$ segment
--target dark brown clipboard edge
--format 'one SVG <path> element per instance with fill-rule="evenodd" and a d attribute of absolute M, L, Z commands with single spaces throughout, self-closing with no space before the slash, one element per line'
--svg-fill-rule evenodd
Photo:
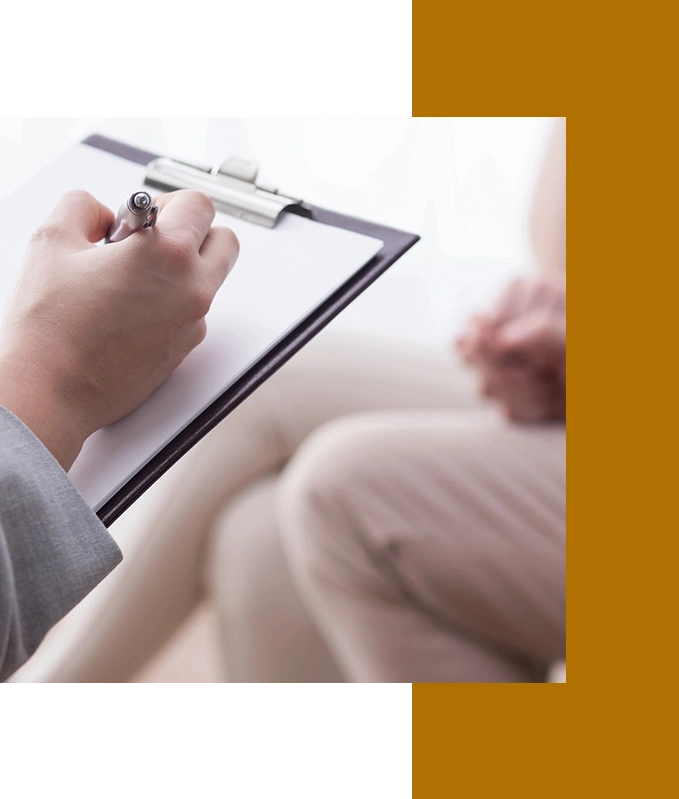
<path fill-rule="evenodd" d="M 271 376 L 419 240 L 419 236 L 310 205 L 304 203 L 303 214 L 321 223 L 361 233 L 383 241 L 383 248 L 365 265 L 328 297 L 318 304 L 302 321 L 269 348 L 205 410 L 182 430 L 101 507 L 97 515 L 107 527 L 123 514 L 144 492 L 213 428 Z M 99 135 L 92 135 L 81 143 L 144 166 L 159 156 L 124 143 Z"/>

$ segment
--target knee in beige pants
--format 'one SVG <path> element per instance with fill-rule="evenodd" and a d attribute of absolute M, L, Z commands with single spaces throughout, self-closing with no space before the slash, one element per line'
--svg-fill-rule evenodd
<path fill-rule="evenodd" d="M 292 567 L 312 613 L 351 679 L 390 680 L 525 681 L 539 679 L 550 660 L 562 655 L 564 643 L 564 478 L 563 429 L 550 427 L 529 429 L 510 427 L 485 415 L 438 412 L 396 412 L 352 416 L 329 424 L 309 438 L 288 467 L 279 492 L 279 511 Z"/>

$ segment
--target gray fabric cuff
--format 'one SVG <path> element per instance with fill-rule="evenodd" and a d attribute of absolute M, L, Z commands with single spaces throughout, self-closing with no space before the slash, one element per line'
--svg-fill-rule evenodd
<path fill-rule="evenodd" d="M 75 488 L 59 464 L 34 434 L 12 413 L 0 406 L 0 678 L 4 680 L 33 653 L 49 629 L 67 613 L 123 559 L 121 551 L 106 529 Z"/>

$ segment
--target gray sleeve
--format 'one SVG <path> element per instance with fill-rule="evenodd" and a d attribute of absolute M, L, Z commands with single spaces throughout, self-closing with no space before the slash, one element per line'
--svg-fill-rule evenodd
<path fill-rule="evenodd" d="M 9 411 L 0 407 L 0 679 L 4 681 L 33 653 L 49 629 L 70 610 L 123 559 L 120 550 L 105 528 L 77 491 L 55 459 L 29 429 Z"/>

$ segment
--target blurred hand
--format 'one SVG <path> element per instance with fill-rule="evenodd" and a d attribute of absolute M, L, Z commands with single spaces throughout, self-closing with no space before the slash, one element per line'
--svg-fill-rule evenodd
<path fill-rule="evenodd" d="M 484 395 L 499 402 L 506 416 L 512 420 L 526 422 L 566 418 L 566 293 L 564 280 L 550 278 L 521 278 L 511 283 L 488 314 L 473 317 L 456 344 L 465 360 L 477 369 L 481 376 L 481 390 Z"/>
<path fill-rule="evenodd" d="M 115 244 L 94 246 L 105 235 L 115 215 L 86 192 L 75 191 L 63 196 L 46 222 L 36 231 L 28 248 L 23 273 L 0 330 L 0 403 L 13 412 L 39 436 L 65 469 L 69 468 L 89 434 L 126 415 L 144 401 L 172 372 L 206 334 L 205 318 L 215 294 L 238 257 L 238 241 L 229 228 L 210 228 L 216 210 L 207 195 L 193 191 L 180 191 L 160 197 L 157 225 Z"/>

